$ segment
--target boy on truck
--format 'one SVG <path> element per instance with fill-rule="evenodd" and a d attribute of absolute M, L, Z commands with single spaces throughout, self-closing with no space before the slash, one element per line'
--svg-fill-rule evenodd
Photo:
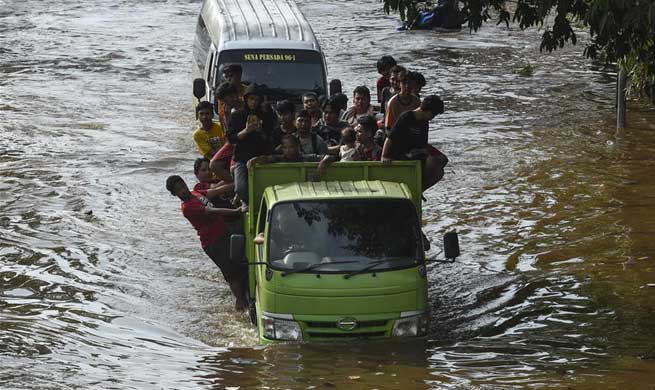
<path fill-rule="evenodd" d="M 255 157 L 248 161 L 247 165 L 248 169 L 257 164 L 280 163 L 285 162 L 289 163 L 300 162 L 319 162 L 314 179 L 318 181 L 325 171 L 326 167 L 337 159 L 327 155 L 326 156 L 314 154 L 303 154 L 298 137 L 289 134 L 283 136 L 281 144 L 281 154 L 262 156 Z"/>
<path fill-rule="evenodd" d="M 196 115 L 200 126 L 193 132 L 192 136 L 197 148 L 201 155 L 209 159 L 222 147 L 225 142 L 225 136 L 223 127 L 220 124 L 213 121 L 213 108 L 211 102 L 203 101 L 196 106 Z"/>
<path fill-rule="evenodd" d="M 248 204 L 248 178 L 247 161 L 254 157 L 271 153 L 273 146 L 273 128 L 275 120 L 273 110 L 269 107 L 262 105 L 263 95 L 253 84 L 248 87 L 244 96 L 245 103 L 242 109 L 233 113 L 230 118 L 230 127 L 227 134 L 229 142 L 235 147 L 233 156 L 234 164 L 233 170 L 235 190 L 241 202 Z"/>
<path fill-rule="evenodd" d="M 382 150 L 374 141 L 374 136 L 377 129 L 377 122 L 374 116 L 363 116 L 358 119 L 358 123 L 355 129 L 357 142 L 355 155 L 352 157 L 356 161 L 380 161 L 381 158 Z"/>
<path fill-rule="evenodd" d="M 296 109 L 294 103 L 288 100 L 282 100 L 276 104 L 275 108 L 277 112 L 278 124 L 273 133 L 273 144 L 275 152 L 279 153 L 281 148 L 282 138 L 286 135 L 297 135 L 297 131 L 295 123 L 295 117 Z"/>
<path fill-rule="evenodd" d="M 339 120 L 340 109 L 337 103 L 333 99 L 328 99 L 323 106 L 323 119 L 319 122 L 320 126 L 317 132 L 326 142 L 329 146 L 339 145 L 341 140 L 341 130 L 348 126 L 348 123 L 344 121 Z"/>
<path fill-rule="evenodd" d="M 229 201 L 227 199 L 232 197 L 234 194 L 234 185 L 232 182 L 218 181 L 212 178 L 212 174 L 210 170 L 210 161 L 205 157 L 200 157 L 195 160 L 194 165 L 194 173 L 199 182 L 193 186 L 193 191 L 206 191 L 206 197 L 211 201 L 214 206 L 218 205 L 230 207 Z"/>
<path fill-rule="evenodd" d="M 303 154 L 318 154 L 322 155 L 327 153 L 327 144 L 319 135 L 311 131 L 312 126 L 310 113 L 306 110 L 301 110 L 298 114 L 296 118 L 297 137 L 298 137 Z"/>
<path fill-rule="evenodd" d="M 396 60 L 391 56 L 385 55 L 380 58 L 376 63 L 377 71 L 380 76 L 376 83 L 377 95 L 377 99 L 378 103 L 382 103 L 382 90 L 385 88 L 390 86 L 390 76 L 392 68 L 397 65 Z"/>

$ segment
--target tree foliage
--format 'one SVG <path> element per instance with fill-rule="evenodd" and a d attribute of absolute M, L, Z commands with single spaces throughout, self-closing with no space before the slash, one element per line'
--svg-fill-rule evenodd
<path fill-rule="evenodd" d="M 459 3 L 471 31 L 477 31 L 484 23 L 494 20 L 499 24 L 515 23 L 522 29 L 533 27 L 543 27 L 540 50 L 552 51 L 562 47 L 569 42 L 576 45 L 577 38 L 574 26 L 582 26 L 590 32 L 591 40 L 584 50 L 586 56 L 593 59 L 600 59 L 610 63 L 616 63 L 629 74 L 634 86 L 639 89 L 655 81 L 655 0 L 461 0 Z M 403 21 L 412 21 L 418 14 L 416 0 L 383 0 L 386 13 L 398 12 Z"/>

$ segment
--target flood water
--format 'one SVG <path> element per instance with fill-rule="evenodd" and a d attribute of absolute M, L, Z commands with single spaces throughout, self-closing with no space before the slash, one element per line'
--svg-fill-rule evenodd
<path fill-rule="evenodd" d="M 650 108 L 630 105 L 626 132 L 615 135 L 613 108 L 614 74 L 582 58 L 582 44 L 551 54 L 538 53 L 539 32 L 488 26 L 478 33 L 395 32 L 396 17 L 383 15 L 379 1 L 307 0 L 300 3 L 326 53 L 330 76 L 342 79 L 346 92 L 361 84 L 375 86 L 375 60 L 385 53 L 427 76 L 426 93 L 439 93 L 446 103 L 446 113 L 433 122 L 430 140 L 451 158 L 444 180 L 426 194 L 425 230 L 437 248 L 444 231 L 458 229 L 463 254 L 454 264 L 434 263 L 429 266 L 431 323 L 428 339 L 399 342 L 260 346 L 246 316 L 233 312 L 231 296 L 216 267 L 204 256 L 195 233 L 164 186 L 166 176 L 177 173 L 193 183 L 192 161 L 197 155 L 190 136 L 194 125 L 191 94 L 191 47 L 200 1 L 0 0 L 0 388 L 177 388 L 365 389 L 426 388 L 655 388 L 655 113 Z M 528 63 L 535 70 L 530 77 L 519 73 Z"/>

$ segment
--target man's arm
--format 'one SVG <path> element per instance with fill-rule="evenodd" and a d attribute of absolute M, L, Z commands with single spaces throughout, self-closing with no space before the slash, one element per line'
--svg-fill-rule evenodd
<path fill-rule="evenodd" d="M 197 148 L 201 155 L 202 155 L 210 160 L 217 151 L 217 149 L 212 146 L 209 142 L 209 138 L 208 138 L 207 134 L 203 134 L 204 130 L 196 130 L 193 134 L 193 138 Z"/>
<path fill-rule="evenodd" d="M 385 164 L 389 164 L 392 160 L 390 155 L 392 146 L 392 142 L 393 142 L 391 138 L 387 137 L 385 140 L 382 151 L 381 161 Z"/>
<path fill-rule="evenodd" d="M 395 123 L 397 119 L 397 111 L 395 102 L 399 95 L 396 95 L 387 102 L 387 106 L 385 112 L 385 119 L 384 124 L 386 129 L 391 129 Z"/>
<path fill-rule="evenodd" d="M 240 216 L 243 212 L 242 208 L 236 209 L 219 208 L 209 207 L 205 207 L 204 212 L 207 215 L 218 215 L 224 217 L 236 217 Z"/>
<path fill-rule="evenodd" d="M 260 164 L 265 164 L 273 162 L 275 162 L 273 156 L 267 155 L 263 156 L 257 156 L 250 159 L 247 163 L 247 168 L 250 169 L 253 165 Z"/>
<path fill-rule="evenodd" d="M 234 184 L 232 183 L 224 183 L 219 185 L 218 185 L 207 190 L 207 198 L 212 199 L 219 197 L 223 195 L 229 194 L 234 191 Z"/>
<path fill-rule="evenodd" d="M 340 146 L 342 145 L 335 145 L 333 146 L 328 146 L 327 149 L 327 154 L 336 155 L 338 155 L 340 150 Z"/>
<path fill-rule="evenodd" d="M 228 132 L 227 137 L 230 143 L 235 144 L 247 137 L 251 133 L 258 129 L 259 125 L 257 124 L 247 124 L 247 117 L 241 112 L 234 112 L 230 117 L 229 131 Z"/>
<path fill-rule="evenodd" d="M 334 162 L 339 161 L 339 156 L 337 155 L 325 155 L 320 161 L 317 168 L 315 176 L 313 179 L 316 181 L 320 180 L 320 179 L 324 174 L 327 167 L 328 166 Z"/>
<path fill-rule="evenodd" d="M 328 146 L 324 139 L 319 135 L 318 134 L 316 135 L 317 139 L 317 149 L 318 149 L 316 154 L 323 155 L 327 154 L 328 152 Z"/>

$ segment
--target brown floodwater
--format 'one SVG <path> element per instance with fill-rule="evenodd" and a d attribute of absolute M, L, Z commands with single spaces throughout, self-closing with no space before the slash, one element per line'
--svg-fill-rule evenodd
<path fill-rule="evenodd" d="M 230 292 L 216 269 L 201 250 L 194 231 L 179 211 L 179 202 L 165 191 L 164 179 L 174 173 L 193 181 L 192 163 L 196 153 L 190 135 L 194 125 L 191 101 L 191 47 L 200 0 L 0 1 L 0 388 L 258 388 L 285 389 L 508 388 L 643 389 L 655 387 L 655 110 L 630 102 L 627 130 L 615 133 L 613 99 L 615 77 L 612 70 L 582 58 L 582 44 L 550 54 L 538 53 L 540 32 L 486 26 L 478 33 L 396 32 L 397 18 L 383 14 L 379 1 L 299 1 L 326 53 L 330 78 L 341 78 L 346 92 L 361 84 L 373 87 L 376 79 L 374 63 L 382 54 L 392 54 L 399 62 L 423 73 L 428 81 L 425 93 L 438 93 L 446 103 L 446 113 L 434 120 L 429 140 L 451 158 L 444 180 L 426 193 L 425 231 L 434 244 L 429 256 L 438 258 L 441 234 L 457 228 L 463 255 L 454 263 L 434 263 L 429 266 L 431 323 L 427 339 L 339 344 L 288 344 L 260 346 L 247 318 L 233 311 Z M 520 71 L 529 64 L 532 75 Z"/>

